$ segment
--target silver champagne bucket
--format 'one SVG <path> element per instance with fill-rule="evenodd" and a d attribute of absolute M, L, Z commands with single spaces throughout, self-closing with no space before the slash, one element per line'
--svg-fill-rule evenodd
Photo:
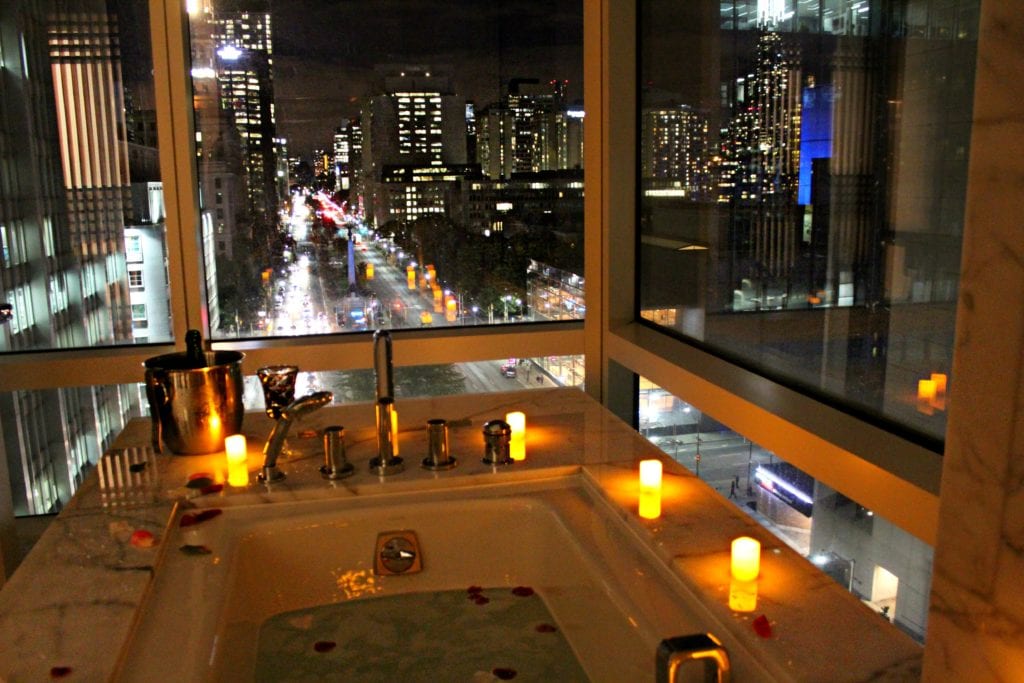
<path fill-rule="evenodd" d="M 196 368 L 185 352 L 156 356 L 145 361 L 145 382 L 152 420 L 154 449 L 161 453 L 161 440 L 175 454 L 208 454 L 224 450 L 224 441 L 227 436 L 240 432 L 244 415 L 242 361 L 245 354 L 235 351 L 206 351 L 206 367 Z"/>

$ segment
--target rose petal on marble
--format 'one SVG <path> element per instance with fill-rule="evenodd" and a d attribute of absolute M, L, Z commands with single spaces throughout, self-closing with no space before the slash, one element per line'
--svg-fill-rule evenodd
<path fill-rule="evenodd" d="M 208 547 L 204 545 L 186 544 L 179 547 L 179 550 L 184 553 L 190 555 L 200 555 L 211 554 L 212 550 Z"/>
<path fill-rule="evenodd" d="M 206 520 L 211 519 L 222 514 L 223 510 L 218 508 L 209 508 L 202 511 L 196 514 L 197 521 L 201 522 Z"/>
<path fill-rule="evenodd" d="M 529 597 L 534 595 L 535 591 L 532 587 L 526 586 L 517 586 L 511 590 L 513 595 L 520 597 Z"/>
<path fill-rule="evenodd" d="M 763 614 L 753 620 L 752 626 L 757 635 L 763 638 L 768 638 L 772 637 L 772 627 L 767 617 Z"/>
<path fill-rule="evenodd" d="M 470 595 L 482 593 L 483 589 L 481 586 L 476 585 L 472 585 L 467 588 L 467 591 Z"/>
<path fill-rule="evenodd" d="M 202 472 L 189 475 L 188 480 L 185 486 L 191 489 L 202 489 L 214 483 L 213 477 L 210 473 Z"/>
<path fill-rule="evenodd" d="M 72 667 L 66 666 L 55 666 L 50 668 L 50 678 L 56 679 L 63 678 L 71 674 L 73 670 Z"/>
<path fill-rule="evenodd" d="M 535 630 L 540 633 L 552 633 L 557 632 L 558 628 L 555 625 L 547 623 L 541 623 L 536 626 Z"/>
<path fill-rule="evenodd" d="M 222 510 L 218 508 L 209 508 L 196 513 L 187 513 L 182 516 L 178 526 L 182 527 L 187 527 L 192 526 L 222 514 Z"/>
<path fill-rule="evenodd" d="M 129 541 L 132 546 L 140 548 L 152 548 L 155 544 L 155 536 L 150 532 L 143 529 L 137 529 L 131 535 Z"/>
<path fill-rule="evenodd" d="M 478 605 L 485 605 L 489 603 L 490 599 L 482 595 L 477 594 L 472 597 L 473 601 Z"/>
<path fill-rule="evenodd" d="M 497 678 L 501 680 L 509 680 L 514 678 L 518 675 L 515 669 L 504 667 L 497 667 L 492 670 L 492 674 Z"/>
<path fill-rule="evenodd" d="M 336 647 L 336 642 L 332 641 L 317 641 L 313 646 L 314 650 L 319 653 L 324 653 L 329 652 Z"/>
<path fill-rule="evenodd" d="M 219 492 L 224 489 L 224 485 L 221 483 L 216 483 L 203 487 L 200 491 L 200 495 L 205 495 Z"/>

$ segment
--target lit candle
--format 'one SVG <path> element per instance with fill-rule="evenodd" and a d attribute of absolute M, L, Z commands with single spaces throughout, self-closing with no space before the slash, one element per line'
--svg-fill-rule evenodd
<path fill-rule="evenodd" d="M 638 515 L 646 519 L 654 519 L 659 517 L 661 513 L 661 494 L 662 464 L 660 460 L 651 459 L 641 461 L 639 467 L 639 481 L 640 487 Z"/>
<path fill-rule="evenodd" d="M 757 585 L 756 581 L 743 581 L 731 580 L 729 594 L 729 608 L 734 611 L 739 612 L 752 612 L 756 610 L 757 602 Z"/>
<path fill-rule="evenodd" d="M 737 581 L 752 581 L 758 578 L 760 559 L 760 543 L 752 538 L 744 536 L 733 539 L 731 550 L 731 574 Z"/>
<path fill-rule="evenodd" d="M 923 379 L 918 381 L 918 388 L 917 392 L 918 400 L 929 404 L 936 396 L 936 384 L 934 380 L 930 379 Z"/>
<path fill-rule="evenodd" d="M 245 486 L 248 484 L 248 471 L 246 463 L 247 457 L 247 448 L 246 437 L 240 433 L 225 438 L 225 446 L 228 468 L 228 484 L 235 487 Z"/>
<path fill-rule="evenodd" d="M 933 414 L 933 407 L 936 397 L 936 385 L 934 381 L 930 379 L 923 379 L 918 381 L 917 398 L 917 411 L 929 415 Z"/>
<path fill-rule="evenodd" d="M 247 448 L 246 437 L 242 434 L 237 434 L 229 436 L 225 439 L 225 446 L 228 462 L 245 462 L 247 458 Z"/>
<path fill-rule="evenodd" d="M 519 411 L 506 413 L 505 420 L 509 425 L 511 430 L 510 437 L 510 456 L 513 461 L 521 461 L 525 459 L 525 414 Z"/>
<path fill-rule="evenodd" d="M 945 402 L 947 387 L 947 375 L 943 373 L 931 373 L 931 380 L 935 386 L 935 395 L 931 402 L 932 406 L 941 410 L 945 410 Z"/>

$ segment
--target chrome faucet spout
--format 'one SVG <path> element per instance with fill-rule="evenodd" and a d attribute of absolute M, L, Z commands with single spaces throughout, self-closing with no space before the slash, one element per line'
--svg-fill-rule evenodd
<path fill-rule="evenodd" d="M 378 455 L 370 461 L 371 472 L 384 476 L 403 471 L 404 467 L 402 459 L 395 454 L 397 447 L 395 440 L 395 419 L 391 333 L 385 330 L 377 330 L 374 334 L 374 343 L 373 350 L 376 381 L 376 424 Z"/>
<path fill-rule="evenodd" d="M 276 481 L 284 478 L 285 474 L 277 468 L 276 462 L 282 451 L 290 426 L 295 420 L 328 404 L 333 400 L 333 393 L 328 391 L 321 391 L 304 396 L 296 400 L 283 409 L 280 417 L 277 421 L 264 447 L 264 463 L 258 478 L 262 481 Z"/>
<path fill-rule="evenodd" d="M 394 398 L 392 348 L 392 339 L 389 331 L 377 329 L 374 334 L 373 354 L 376 383 L 376 397 L 378 401 L 384 398 Z"/>

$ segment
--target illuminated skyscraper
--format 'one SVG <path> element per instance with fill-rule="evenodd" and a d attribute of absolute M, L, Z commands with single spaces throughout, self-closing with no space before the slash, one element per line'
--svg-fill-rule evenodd
<path fill-rule="evenodd" d="M 68 203 L 69 235 L 81 269 L 83 295 L 95 303 L 84 310 L 87 344 L 132 341 L 132 328 L 128 295 L 124 240 L 125 217 L 130 209 L 130 183 L 116 16 L 106 14 L 68 11 L 53 14 L 48 23 L 48 43 L 64 186 Z"/>
<path fill-rule="evenodd" d="M 132 334 L 125 252 L 125 219 L 131 205 L 117 19 L 101 2 L 52 3 L 33 0 L 5 0 L 0 6 L 0 178 L 0 300 L 11 316 L 0 325 L 0 351 L 44 349 L 131 342 Z M 73 387 L 41 391 L 13 391 L 0 394 L 0 413 L 11 419 L 0 437 L 1 468 L 10 475 L 12 506 L 16 514 L 54 513 L 73 491 L 132 410 L 138 411 L 139 393 L 126 387 Z"/>
<path fill-rule="evenodd" d="M 721 198 L 732 203 L 738 234 L 746 233 L 753 265 L 751 275 L 757 279 L 784 276 L 790 271 L 797 259 L 797 214 L 795 210 L 799 180 L 801 107 L 800 90 L 800 62 L 796 49 L 784 41 L 777 32 L 761 31 L 758 37 L 754 71 L 731 84 L 734 100 L 734 115 L 723 134 L 720 192 L 728 193 Z"/>
<path fill-rule="evenodd" d="M 513 151 L 515 123 L 514 113 L 503 103 L 494 103 L 482 109 L 477 119 L 478 126 L 477 145 L 477 159 L 486 177 L 493 179 L 508 179 L 515 169 L 515 157 Z"/>
<path fill-rule="evenodd" d="M 393 179 L 404 177 L 405 173 L 395 171 L 396 167 L 445 167 L 466 165 L 466 132 L 465 99 L 455 94 L 448 77 L 421 66 L 387 66 L 380 68 L 383 93 L 369 98 L 364 104 L 362 116 L 362 170 L 370 203 L 367 209 L 378 221 L 390 220 L 392 209 L 397 209 L 403 216 L 415 214 L 412 210 L 399 209 L 387 197 L 394 197 L 397 190 Z M 443 212 L 444 206 L 433 202 L 431 212 Z"/>
<path fill-rule="evenodd" d="M 686 105 L 646 108 L 641 114 L 641 176 L 645 191 L 657 192 L 664 196 L 688 197 L 695 200 L 704 200 L 711 196 L 710 161 L 708 146 L 708 123 L 706 117 L 700 115 Z"/>
<path fill-rule="evenodd" d="M 212 25 L 211 37 L 214 48 L 213 68 L 219 86 L 220 108 L 230 113 L 242 142 L 242 156 L 246 177 L 246 194 L 253 217 L 270 223 L 275 212 L 277 199 L 274 141 L 276 130 L 273 95 L 273 56 L 270 14 L 264 3 L 253 3 L 262 9 L 223 11 L 215 4 L 209 20 Z"/>

